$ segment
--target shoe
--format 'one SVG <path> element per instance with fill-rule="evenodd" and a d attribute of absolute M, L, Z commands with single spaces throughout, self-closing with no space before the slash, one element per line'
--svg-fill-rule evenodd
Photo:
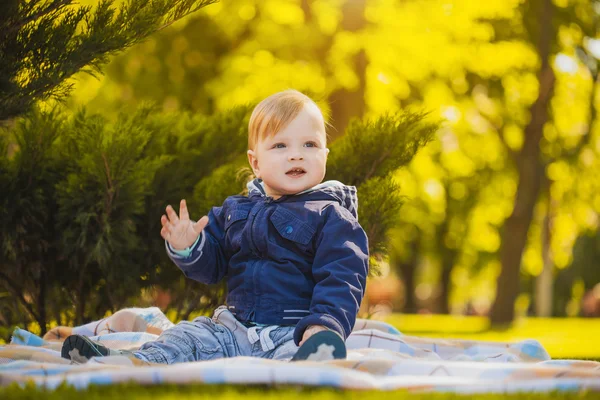
<path fill-rule="evenodd" d="M 99 343 L 95 342 L 85 336 L 74 334 L 76 335 L 71 335 L 66 338 L 63 344 L 61 352 L 61 357 L 77 363 L 85 363 L 91 358 L 97 356 L 106 356 L 116 354 L 116 352 Z"/>
<path fill-rule="evenodd" d="M 345 343 L 340 335 L 332 331 L 320 331 L 313 335 L 302 344 L 297 352 L 294 356 L 291 361 L 299 361 L 303 360 L 312 361 L 324 361 L 338 359 L 345 359 L 347 354 Z"/>

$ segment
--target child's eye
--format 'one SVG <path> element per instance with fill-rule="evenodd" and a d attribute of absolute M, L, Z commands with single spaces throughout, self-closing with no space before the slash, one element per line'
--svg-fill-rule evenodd
<path fill-rule="evenodd" d="M 284 148 L 285 148 L 285 144 L 281 143 L 276 143 L 278 144 L 273 145 L 273 148 L 279 148 L 277 149 Z"/>
<path fill-rule="evenodd" d="M 314 142 L 306 142 L 305 145 L 307 147 L 317 147 L 317 144 Z"/>

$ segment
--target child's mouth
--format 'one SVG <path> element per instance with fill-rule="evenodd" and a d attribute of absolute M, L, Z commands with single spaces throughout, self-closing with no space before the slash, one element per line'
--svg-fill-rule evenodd
<path fill-rule="evenodd" d="M 293 177 L 298 177 L 303 176 L 306 172 L 304 169 L 300 168 L 294 168 L 286 172 L 286 175 Z"/>

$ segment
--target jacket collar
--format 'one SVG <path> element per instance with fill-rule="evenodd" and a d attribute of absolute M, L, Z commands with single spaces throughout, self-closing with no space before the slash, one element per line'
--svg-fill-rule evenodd
<path fill-rule="evenodd" d="M 296 194 L 283 196 L 278 201 L 286 202 L 327 200 L 338 202 L 341 206 L 345 208 L 356 218 L 358 218 L 358 200 L 356 187 L 352 186 L 348 186 L 336 180 L 330 180 L 319 184 Z M 264 188 L 264 185 L 261 179 L 255 179 L 247 184 L 248 192 L 248 197 L 268 197 Z"/>

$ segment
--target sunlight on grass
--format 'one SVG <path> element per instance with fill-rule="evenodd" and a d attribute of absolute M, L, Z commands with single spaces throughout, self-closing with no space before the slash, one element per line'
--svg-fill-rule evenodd
<path fill-rule="evenodd" d="M 0 388 L 0 398 L 21 399 L 25 400 L 42 398 L 50 400 L 80 400 L 83 394 L 87 400 L 123 399 L 146 400 L 174 400 L 191 399 L 230 400 L 238 399 L 251 400 L 307 400 L 392 400 L 414 399 L 425 400 L 453 400 L 471 398 L 490 400 L 500 400 L 504 399 L 519 400 L 572 399 L 585 400 L 598 398 L 597 393 L 585 392 L 550 393 L 490 394 L 479 395 L 471 397 L 448 393 L 413 393 L 401 390 L 397 391 L 347 391 L 324 388 L 297 387 L 286 385 L 274 388 L 268 388 L 263 386 L 233 385 L 172 385 L 168 384 L 152 386 L 146 386 L 134 384 L 122 384 L 107 386 L 93 386 L 83 391 L 77 390 L 72 387 L 62 386 L 55 391 L 45 391 L 30 385 L 24 388 L 13 386 L 9 388 Z"/>
<path fill-rule="evenodd" d="M 526 339 L 534 339 L 540 341 L 553 358 L 567 358 L 600 359 L 600 319 L 564 318 L 528 318 L 517 320 L 507 330 L 490 329 L 488 318 L 444 315 L 414 315 L 392 314 L 384 320 L 391 324 L 407 335 L 443 338 L 452 338 L 491 341 L 518 341 Z"/>

